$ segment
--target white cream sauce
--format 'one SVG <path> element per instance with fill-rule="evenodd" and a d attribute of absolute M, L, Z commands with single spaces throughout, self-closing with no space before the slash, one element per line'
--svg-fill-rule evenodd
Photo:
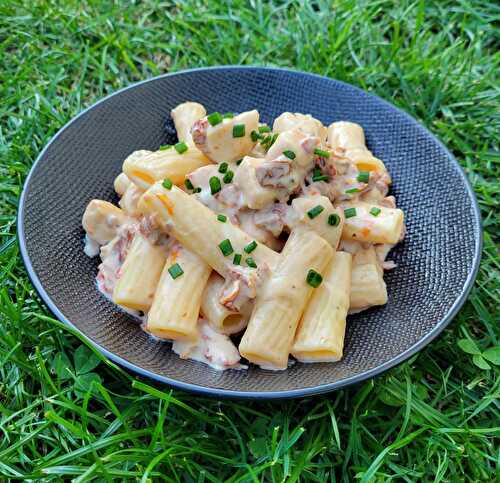
<path fill-rule="evenodd" d="M 245 369 L 248 367 L 240 364 L 241 357 L 236 347 L 228 336 L 219 333 L 209 326 L 208 322 L 201 318 L 198 324 L 200 336 L 196 342 L 192 342 L 181 340 L 174 341 L 172 347 L 173 351 L 183 359 L 192 359 L 204 363 L 217 370 L 234 369 Z"/>

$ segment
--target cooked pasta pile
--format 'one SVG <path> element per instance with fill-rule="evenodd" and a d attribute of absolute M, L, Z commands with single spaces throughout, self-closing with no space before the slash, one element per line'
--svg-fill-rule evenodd
<path fill-rule="evenodd" d="M 367 149 L 362 127 L 350 122 L 334 122 L 327 127 L 310 115 L 286 112 L 275 119 L 272 127 L 259 122 L 258 110 L 236 114 L 215 112 L 208 115 L 203 105 L 187 101 L 171 111 L 179 140 L 178 144 L 161 146 L 158 151 L 135 150 L 124 162 L 113 186 L 120 197 L 119 207 L 102 200 L 91 200 L 83 216 L 87 255 L 102 257 L 96 283 L 101 292 L 119 306 L 143 318 L 143 329 L 157 338 L 173 341 L 173 350 L 183 358 L 196 359 L 218 369 L 243 368 L 241 357 L 266 369 L 281 370 L 288 368 L 290 354 L 301 362 L 339 361 L 342 357 L 347 314 L 387 303 L 387 292 L 382 273 L 395 265 L 386 259 L 390 249 L 404 237 L 404 215 L 388 192 L 391 178 L 383 163 Z"/>

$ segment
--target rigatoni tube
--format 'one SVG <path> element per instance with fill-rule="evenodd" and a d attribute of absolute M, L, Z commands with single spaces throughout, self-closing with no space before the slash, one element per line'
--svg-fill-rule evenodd
<path fill-rule="evenodd" d="M 291 352 L 294 357 L 303 362 L 328 362 L 340 360 L 342 356 L 347 315 L 350 303 L 351 273 L 352 255 L 345 252 L 336 252 L 325 271 L 323 282 L 313 293 L 299 325 Z"/>
<path fill-rule="evenodd" d="M 377 259 L 376 252 L 374 247 L 358 251 L 354 256 L 353 261 L 351 280 L 350 311 L 360 311 L 376 305 L 384 305 L 387 301 L 387 292 L 386 285 L 383 279 L 383 271 Z"/>
<path fill-rule="evenodd" d="M 217 220 L 217 214 L 212 211 L 201 203 L 193 196 L 189 195 L 175 186 L 168 190 L 159 183 L 155 183 L 142 197 L 139 204 L 141 211 L 146 214 L 153 215 L 165 231 L 172 233 L 177 240 L 188 249 L 197 254 L 209 265 L 225 278 L 233 267 L 232 253 L 243 253 L 244 248 L 254 239 L 229 221 L 222 223 Z M 258 266 L 266 265 L 272 269 L 276 264 L 280 255 L 259 242 L 256 249 L 252 252 L 252 256 Z"/>
<path fill-rule="evenodd" d="M 296 227 L 291 233 L 280 256 L 279 262 L 275 269 L 260 289 L 255 304 L 249 323 L 239 347 L 240 353 L 250 361 L 264 368 L 279 370 L 286 369 L 288 358 L 298 323 L 309 298 L 314 290 L 306 281 L 308 271 L 313 270 L 321 274 L 334 253 L 331 246 L 320 236 L 304 227 Z"/>
<path fill-rule="evenodd" d="M 342 203 L 344 211 L 355 209 L 355 216 L 346 217 L 342 232 L 342 239 L 359 241 L 360 242 L 396 244 L 400 241 L 404 225 L 404 212 L 400 209 L 383 207 L 368 203 L 360 202 Z M 376 207 L 376 211 L 372 209 Z"/>
<path fill-rule="evenodd" d="M 154 244 L 140 233 L 136 233 L 128 253 L 121 269 L 121 275 L 118 280 L 114 289 L 112 298 L 114 303 L 124 306 L 130 309 L 146 311 L 150 308 L 163 267 L 165 263 L 167 253 L 165 246 Z"/>
<path fill-rule="evenodd" d="M 193 123 L 206 115 L 206 111 L 203 105 L 195 102 L 184 102 L 172 109 L 171 114 L 172 119 L 173 119 L 179 141 L 184 141 L 189 144 L 193 144 L 193 142 L 190 131 Z"/>
<path fill-rule="evenodd" d="M 118 228 L 128 220 L 127 216 L 121 209 L 106 201 L 94 199 L 90 201 L 85 210 L 82 221 L 82 225 L 88 236 L 100 245 L 104 245 L 113 239 L 117 234 Z"/>
<path fill-rule="evenodd" d="M 183 338 L 193 340 L 197 338 L 197 325 L 199 314 L 202 294 L 211 271 L 210 267 L 197 255 L 176 243 L 171 249 L 161 275 L 147 319 L 146 330 L 159 338 L 174 339 Z M 183 272 L 180 276 L 173 278 L 171 269 L 176 263 Z"/>
<path fill-rule="evenodd" d="M 248 317 L 240 313 L 230 310 L 220 303 L 221 291 L 225 280 L 213 271 L 210 277 L 203 292 L 201 302 L 201 312 L 204 317 L 213 328 L 219 332 L 227 335 L 239 332 L 247 325 Z"/>
<path fill-rule="evenodd" d="M 157 181 L 167 178 L 177 185 L 183 185 L 186 175 L 205 165 L 210 164 L 208 158 L 195 147 L 190 145 L 186 151 L 180 154 L 173 148 L 157 151 L 142 157 L 130 157 L 125 160 L 123 164 L 123 171 L 133 183 L 143 190 L 146 190 Z"/>
<path fill-rule="evenodd" d="M 336 249 L 340 240 L 344 224 L 344 217 L 343 210 L 339 208 L 334 208 L 329 199 L 324 196 L 306 196 L 295 198 L 292 202 L 292 207 L 297 215 L 297 222 L 307 226 L 330 243 L 333 248 Z M 308 213 L 318 207 L 322 208 L 318 215 L 311 217 Z M 330 224 L 328 219 L 332 220 L 331 215 L 337 215 Z"/>

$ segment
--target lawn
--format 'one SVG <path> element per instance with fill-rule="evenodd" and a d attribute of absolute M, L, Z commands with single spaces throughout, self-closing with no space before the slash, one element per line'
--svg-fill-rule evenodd
<path fill-rule="evenodd" d="M 118 1 L 2 0 L 0 10 L 0 480 L 41 480 L 244 481 L 491 481 L 500 477 L 498 439 L 500 428 L 500 374 L 498 370 L 499 306 L 498 210 L 499 54 L 499 5 L 485 0 L 317 1 L 264 2 L 260 0 Z M 441 336 L 409 361 L 374 380 L 321 397 L 275 403 L 226 401 L 202 398 L 140 380 L 91 352 L 79 339 L 53 318 L 28 281 L 16 241 L 16 209 L 24 178 L 47 141 L 74 115 L 104 96 L 138 80 L 181 69 L 218 64 L 266 65 L 295 68 L 347 81 L 393 102 L 423 123 L 450 148 L 464 168 L 478 198 L 484 223 L 484 252 L 479 277 L 465 306 Z"/>

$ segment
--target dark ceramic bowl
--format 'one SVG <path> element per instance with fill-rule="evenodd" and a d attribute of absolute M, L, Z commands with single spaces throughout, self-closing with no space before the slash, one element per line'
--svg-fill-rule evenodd
<path fill-rule="evenodd" d="M 466 299 L 478 270 L 481 246 L 481 224 L 477 203 L 462 170 L 448 150 L 428 131 L 406 114 L 385 101 L 350 85 L 320 76 L 285 70 L 261 68 L 219 67 L 169 74 L 139 83 L 109 96 L 83 112 L 61 129 L 39 156 L 26 181 L 20 202 L 18 228 L 22 255 L 33 284 L 55 315 L 62 321 L 78 330 L 107 357 L 136 372 L 178 388 L 216 396 L 263 398 L 297 397 L 327 392 L 373 377 L 407 359 L 433 340 L 450 322 Z M 83 252 L 81 218 L 87 203 L 94 197 L 117 202 L 112 183 L 125 157 L 136 149 L 155 149 L 176 139 L 165 123 L 173 106 L 187 100 L 199 101 L 210 111 L 239 112 L 257 108 L 263 121 L 270 122 L 283 111 L 310 113 L 326 124 L 339 120 L 348 120 L 361 124 L 365 130 L 368 147 L 385 162 L 393 178 L 393 193 L 407 217 L 407 237 L 390 255 L 399 267 L 386 274 L 389 297 L 388 305 L 349 317 L 344 358 L 340 363 L 295 364 L 285 372 L 271 372 L 252 367 L 248 370 L 219 372 L 197 362 L 179 359 L 170 349 L 170 344 L 155 341 L 144 333 L 134 319 L 119 310 L 96 290 L 95 281 L 98 260 L 86 257 Z"/>

